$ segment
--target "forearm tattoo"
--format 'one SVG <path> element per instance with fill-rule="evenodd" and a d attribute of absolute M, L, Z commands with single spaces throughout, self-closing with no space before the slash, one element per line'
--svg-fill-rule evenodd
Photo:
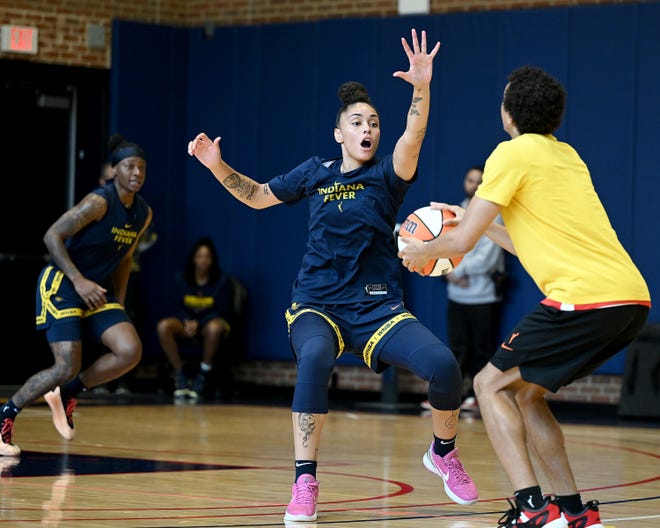
<path fill-rule="evenodd" d="M 315 419 L 313 414 L 309 414 L 299 413 L 298 418 L 298 423 L 299 429 L 302 434 L 302 441 L 304 447 L 308 447 L 310 438 L 314 431 L 316 426 L 315 423 Z"/>
<path fill-rule="evenodd" d="M 223 183 L 228 189 L 236 191 L 237 196 L 248 201 L 252 199 L 257 188 L 257 185 L 252 182 L 247 181 L 236 173 L 235 172 L 227 176 L 223 181 Z"/>
<path fill-rule="evenodd" d="M 410 111 L 410 115 L 420 115 L 420 113 L 417 108 L 417 103 L 421 101 L 423 99 L 420 97 L 414 97 L 411 106 Z"/>

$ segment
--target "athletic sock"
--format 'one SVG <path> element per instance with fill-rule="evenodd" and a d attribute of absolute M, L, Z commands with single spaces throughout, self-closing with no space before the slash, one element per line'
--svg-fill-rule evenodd
<path fill-rule="evenodd" d="M 60 394 L 63 401 L 69 397 L 75 397 L 81 392 L 87 390 L 87 387 L 81 381 L 79 376 L 76 376 L 75 378 L 64 385 L 60 387 Z"/>
<path fill-rule="evenodd" d="M 582 513 L 584 510 L 584 506 L 582 502 L 580 494 L 573 494 L 575 495 L 561 496 L 556 496 L 557 502 L 562 510 L 572 515 L 576 515 Z"/>
<path fill-rule="evenodd" d="M 455 449 L 455 444 L 456 436 L 450 439 L 442 439 L 434 435 L 433 451 L 437 455 L 443 457 Z"/>
<path fill-rule="evenodd" d="M 309 474 L 315 477 L 316 479 L 317 461 L 311 460 L 295 460 L 295 481 L 297 481 L 300 476 L 304 474 Z"/>
<path fill-rule="evenodd" d="M 537 510 L 545 504 L 545 500 L 543 497 L 540 486 L 537 486 L 521 489 L 515 492 L 514 496 L 518 505 L 522 508 L 528 509 Z"/>
<path fill-rule="evenodd" d="M 1 415 L 2 419 L 7 418 L 14 420 L 17 415 L 21 409 L 17 408 L 11 399 L 6 403 L 4 404 L 0 410 Z"/>
<path fill-rule="evenodd" d="M 206 374 L 212 370 L 212 365 L 206 364 L 208 363 L 201 362 L 200 365 L 200 372 L 203 372 L 201 373 Z"/>

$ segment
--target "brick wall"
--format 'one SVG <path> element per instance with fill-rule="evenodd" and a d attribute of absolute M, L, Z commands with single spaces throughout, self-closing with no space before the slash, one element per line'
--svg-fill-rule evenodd
<path fill-rule="evenodd" d="M 22 60 L 54 64 L 86 67 L 109 68 L 111 43 L 110 27 L 113 19 L 127 20 L 158 24 L 200 27 L 209 22 L 219 26 L 246 25 L 310 21 L 329 18 L 388 17 L 397 16 L 399 0 L 230 0 L 220 1 L 198 0 L 165 0 L 137 2 L 133 0 L 100 1 L 96 0 L 0 0 L 0 23 L 35 27 L 39 29 L 39 52 L 35 55 L 28 55 L 0 52 L 0 59 Z M 617 1 L 595 0 L 430 0 L 431 14 L 472 11 L 541 8 L 599 4 L 628 3 L 637 0 L 621 0 Z M 90 25 L 99 26 L 105 29 L 105 46 L 97 49 L 88 47 L 88 33 Z"/>
<path fill-rule="evenodd" d="M 578 381 L 548 396 L 552 400 L 591 403 L 618 404 L 620 400 L 622 377 L 611 375 L 592 375 Z M 243 363 L 236 369 L 236 377 L 239 382 L 255 383 L 261 386 L 278 387 L 293 387 L 295 383 L 295 366 L 293 362 L 255 361 Z M 381 391 L 382 376 L 374 373 L 365 366 L 340 366 L 335 367 L 334 378 L 334 387 L 339 390 L 377 392 Z M 419 394 L 421 399 L 425 398 L 427 387 L 427 383 L 406 371 L 398 371 L 398 387 L 400 393 L 413 394 Z"/>

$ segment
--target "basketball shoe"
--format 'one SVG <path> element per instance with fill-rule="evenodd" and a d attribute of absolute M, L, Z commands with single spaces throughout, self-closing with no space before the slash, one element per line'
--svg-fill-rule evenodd
<path fill-rule="evenodd" d="M 600 519 L 598 506 L 599 504 L 597 500 L 586 502 L 585 509 L 580 514 L 571 514 L 563 510 L 563 514 L 568 524 L 568 528 L 603 528 L 603 525 Z"/>
<path fill-rule="evenodd" d="M 190 391 L 188 387 L 188 378 L 182 370 L 176 371 L 174 376 L 175 380 L 175 389 L 173 395 L 176 398 L 184 398 L 189 395 Z"/>
<path fill-rule="evenodd" d="M 0 424 L 0 433 L 1 437 L 0 448 L 0 455 L 14 457 L 20 455 L 21 452 L 20 448 L 12 443 L 13 426 L 14 424 L 13 419 L 5 417 Z"/>
<path fill-rule="evenodd" d="M 479 414 L 479 406 L 477 401 L 474 396 L 470 396 L 465 399 L 462 403 L 460 408 L 462 412 L 469 412 Z"/>
<path fill-rule="evenodd" d="M 547 496 L 545 503 L 541 508 L 535 510 L 533 509 L 521 508 L 518 504 L 507 499 L 511 507 L 498 521 L 498 528 L 568 528 L 567 522 L 562 513 L 558 505 Z"/>
<path fill-rule="evenodd" d="M 189 392 L 189 397 L 193 399 L 199 399 L 204 397 L 207 384 L 207 375 L 200 370 L 196 376 L 193 382 L 192 388 Z"/>
<path fill-rule="evenodd" d="M 59 386 L 43 395 L 51 410 L 53 422 L 55 427 L 62 437 L 68 440 L 73 440 L 75 433 L 73 419 L 73 412 L 77 404 L 76 398 L 70 397 L 63 401 Z"/>
<path fill-rule="evenodd" d="M 463 467 L 458 457 L 458 449 L 455 449 L 443 457 L 436 454 L 433 449 L 433 441 L 423 458 L 423 462 L 426 468 L 443 479 L 445 492 L 453 501 L 459 504 L 468 505 L 475 503 L 478 498 L 477 488 Z"/>
<path fill-rule="evenodd" d="M 319 489 L 319 483 L 311 474 L 302 474 L 292 486 L 292 498 L 286 510 L 284 521 L 313 521 L 317 519 L 317 504 Z"/>
<path fill-rule="evenodd" d="M 12 468 L 16 466 L 20 463 L 20 458 L 17 456 L 5 456 L 0 458 L 0 478 L 8 478 L 12 477 Z"/>

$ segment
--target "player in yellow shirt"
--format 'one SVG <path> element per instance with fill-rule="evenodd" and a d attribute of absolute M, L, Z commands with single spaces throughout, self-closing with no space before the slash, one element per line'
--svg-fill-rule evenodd
<path fill-rule="evenodd" d="M 570 528 L 602 528 L 597 501 L 582 503 L 564 446 L 563 434 L 544 396 L 592 372 L 635 339 L 647 319 L 651 297 L 643 277 L 620 242 L 595 191 L 587 166 L 572 147 L 552 136 L 561 123 L 565 107 L 566 92 L 560 83 L 541 69 L 524 65 L 510 73 L 501 104 L 502 126 L 512 139 L 497 146 L 486 162 L 483 181 L 467 209 L 431 202 L 434 208 L 449 208 L 457 214 L 456 228 L 426 244 L 407 238 L 408 245 L 399 254 L 409 271 L 420 271 L 431 259 L 466 254 L 483 234 L 517 256 L 546 298 L 520 322 L 473 381 L 487 433 L 495 451 L 515 490 L 515 502 L 500 520 L 501 527 Z M 555 496 L 544 497 L 528 453 L 536 453 Z M 506 227 L 492 222 L 500 213 Z"/>

